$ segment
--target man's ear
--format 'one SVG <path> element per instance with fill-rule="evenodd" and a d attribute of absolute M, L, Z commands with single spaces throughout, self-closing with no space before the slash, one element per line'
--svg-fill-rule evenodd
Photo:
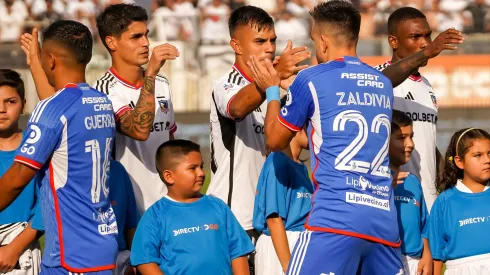
<path fill-rule="evenodd" d="M 56 65 L 56 58 L 53 54 L 49 54 L 49 59 L 48 61 L 49 67 L 51 71 L 55 69 Z"/>
<path fill-rule="evenodd" d="M 328 50 L 329 44 L 330 43 L 329 38 L 327 34 L 322 34 L 320 35 L 321 41 L 321 46 L 322 54 L 323 52 L 326 56 L 326 54 Z"/>
<path fill-rule="evenodd" d="M 169 185 L 173 185 L 175 181 L 174 176 L 172 172 L 173 171 L 168 170 L 164 170 L 162 173 L 163 180 Z"/>
<path fill-rule="evenodd" d="M 388 38 L 388 42 L 392 49 L 395 50 L 398 48 L 398 41 L 396 37 L 392 35 L 389 35 Z"/>
<path fill-rule="evenodd" d="M 105 36 L 105 42 L 110 51 L 116 51 L 117 49 L 117 39 L 115 37 L 111 36 L 107 36 L 106 38 Z"/>
<path fill-rule="evenodd" d="M 239 43 L 236 39 L 232 38 L 230 41 L 230 45 L 234 51 L 237 55 L 243 55 L 242 50 Z"/>

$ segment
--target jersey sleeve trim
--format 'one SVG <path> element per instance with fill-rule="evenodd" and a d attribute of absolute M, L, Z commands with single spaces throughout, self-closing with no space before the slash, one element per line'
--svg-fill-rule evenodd
<path fill-rule="evenodd" d="M 288 122 L 282 118 L 280 114 L 277 117 L 280 123 L 290 130 L 296 132 L 300 131 L 303 128 L 294 125 Z"/>
<path fill-rule="evenodd" d="M 41 169 L 43 165 L 40 163 L 36 161 L 26 158 L 22 156 L 16 156 L 14 159 L 15 162 L 18 162 L 28 166 L 32 168 L 37 170 Z"/>
<path fill-rule="evenodd" d="M 237 95 L 233 95 L 228 101 L 226 109 L 226 113 L 230 118 L 235 120 L 235 117 L 232 116 L 229 110 L 230 108 L 231 103 L 235 97 Z"/>
<path fill-rule="evenodd" d="M 176 132 L 177 128 L 177 124 L 175 122 L 170 128 L 170 134 L 174 134 Z"/>
<path fill-rule="evenodd" d="M 122 115 L 128 111 L 129 111 L 132 109 L 128 106 L 126 105 L 122 107 L 117 111 L 115 113 L 115 117 L 116 121 L 119 120 Z"/>

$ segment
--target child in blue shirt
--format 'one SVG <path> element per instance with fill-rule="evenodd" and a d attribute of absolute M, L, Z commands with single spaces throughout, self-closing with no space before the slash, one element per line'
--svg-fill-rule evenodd
<path fill-rule="evenodd" d="M 39 197 L 39 178 L 36 176 L 24 189 L 11 205 L 4 210 L 0 212 L 0 273 L 16 272 L 16 274 L 38 274 L 40 271 L 40 251 L 38 239 L 41 233 L 31 227 L 31 222 L 35 214 L 40 216 L 40 212 L 36 213 Z M 25 134 L 19 127 L 18 122 L 25 105 L 25 94 L 23 81 L 18 73 L 14 71 L 6 69 L 0 69 L 0 176 L 4 174 L 10 167 L 23 138 Z"/>
<path fill-rule="evenodd" d="M 402 242 L 401 248 L 402 256 L 402 261 L 404 265 L 404 274 L 408 275 L 427 274 L 432 274 L 432 257 L 430 251 L 428 239 L 428 229 L 427 225 L 428 217 L 428 213 L 420 181 L 415 175 L 409 174 L 402 183 L 395 184 L 394 189 L 394 199 L 397 210 L 400 235 Z M 413 134 L 413 122 L 405 113 L 397 110 L 393 110 L 389 150 L 390 166 L 393 175 L 400 173 L 400 167 L 409 161 L 414 149 Z"/>
<path fill-rule="evenodd" d="M 156 275 L 160 274 L 171 275 L 214 275 L 249 274 L 247 255 L 255 250 L 251 241 L 236 219 L 227 205 L 215 197 L 199 194 L 205 177 L 199 145 L 187 140 L 171 140 L 164 143 L 156 150 L 156 168 L 162 180 L 168 187 L 168 195 L 164 197 L 151 206 L 143 215 L 137 228 L 133 241 L 131 253 L 131 263 L 144 275 Z"/>
<path fill-rule="evenodd" d="M 474 128 L 468 128 L 457 131 L 452 137 L 446 153 L 444 168 L 436 186 L 440 194 L 433 205 L 429 222 L 429 239 L 432 255 L 434 259 L 434 274 L 441 274 L 444 261 L 446 265 L 446 275 L 485 275 L 490 274 L 490 192 L 489 188 L 490 170 L 490 135 L 485 130 Z"/>
<path fill-rule="evenodd" d="M 253 225 L 255 230 L 263 234 L 259 237 L 256 245 L 255 270 L 255 275 L 282 275 L 287 270 L 292 251 L 301 233 L 304 229 L 306 218 L 311 208 L 311 197 L 314 189 L 309 177 L 307 168 L 299 159 L 300 154 L 303 149 L 308 149 L 308 139 L 304 129 L 297 133 L 287 148 L 281 152 L 274 152 L 268 155 L 259 177 L 254 206 Z"/>

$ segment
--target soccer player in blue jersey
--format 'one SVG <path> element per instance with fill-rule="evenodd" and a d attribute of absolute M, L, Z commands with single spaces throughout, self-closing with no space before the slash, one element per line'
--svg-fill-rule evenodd
<path fill-rule="evenodd" d="M 381 74 L 360 61 L 355 55 L 361 20 L 359 12 L 348 1 L 330 1 L 319 5 L 311 13 L 313 17 L 312 37 L 320 64 L 301 71 L 289 88 L 288 103 L 281 109 L 279 101 L 279 79 L 269 59 L 259 62 L 254 56 L 249 63 L 255 83 L 265 92 L 268 104 L 265 125 L 266 144 L 273 152 L 285 148 L 293 136 L 309 121 L 313 174 L 313 181 L 316 186 L 312 209 L 304 227 L 309 230 L 301 236 L 291 258 L 287 274 L 356 274 L 394 274 L 403 272 L 400 251 L 400 241 L 392 192 L 388 153 L 393 97 L 392 86 L 398 85 L 418 66 L 443 50 L 455 48 L 449 43 L 462 43 L 460 32 L 453 30 L 444 33 L 422 51 L 392 65 Z M 379 270 L 379 262 L 383 262 L 383 270 Z"/>
<path fill-rule="evenodd" d="M 250 274 L 246 256 L 254 250 L 252 243 L 226 204 L 216 197 L 199 194 L 205 178 L 202 158 L 199 145 L 187 140 L 172 140 L 164 143 L 159 147 L 156 153 L 156 166 L 162 181 L 168 186 L 168 194 L 154 204 L 144 213 L 136 231 L 131 252 L 131 264 L 136 266 L 143 275 L 149 274 L 154 275 L 163 274 L 168 275 L 207 274 L 211 275 L 232 274 Z"/>
<path fill-rule="evenodd" d="M 472 128 L 466 128 L 456 132 L 452 137 L 445 156 L 445 165 L 436 186 L 440 194 L 436 200 L 432 209 L 429 221 L 429 239 L 430 247 L 434 261 L 434 274 L 441 274 L 444 261 L 446 266 L 445 275 L 483 275 L 490 274 L 490 221 L 490 210 L 488 206 L 490 199 L 489 181 L 490 177 L 490 134 L 482 129 Z"/>
<path fill-rule="evenodd" d="M 282 275 L 287 269 L 292 250 L 300 234 L 304 229 L 305 220 L 311 208 L 311 196 L 313 192 L 313 186 L 309 177 L 307 168 L 299 158 L 303 149 L 308 149 L 308 139 L 304 130 L 297 133 L 288 147 L 281 152 L 273 152 L 269 154 L 265 162 L 259 178 L 254 206 L 253 226 L 256 231 L 263 234 L 259 237 L 256 245 L 255 266 L 255 275 Z"/>
<path fill-rule="evenodd" d="M 41 63 L 49 82 L 59 92 L 36 105 L 28 123 L 26 133 L 12 165 L 0 179 L 0 212 L 15 200 L 37 173 L 42 179 L 41 193 L 42 214 L 46 237 L 44 254 L 42 262 L 41 274 L 63 274 L 76 273 L 99 274 L 112 274 L 117 255 L 117 228 L 116 219 L 107 197 L 109 191 L 107 184 L 112 143 L 115 133 L 115 124 L 112 106 L 106 95 L 91 88 L 85 81 L 85 68 L 91 58 L 93 41 L 91 34 L 87 27 L 78 22 L 67 20 L 59 20 L 44 30 L 41 54 Z"/>
<path fill-rule="evenodd" d="M 416 275 L 420 274 L 427 275 L 432 274 L 432 258 L 428 242 L 428 212 L 421 184 L 418 178 L 414 174 L 409 174 L 402 183 L 395 184 L 394 189 L 394 200 L 398 215 L 398 222 L 402 243 L 401 247 L 402 259 L 405 275 Z M 393 110 L 391 126 L 391 133 L 389 149 L 390 167 L 392 171 L 392 175 L 396 175 L 401 171 L 400 167 L 408 162 L 414 149 L 413 133 L 413 122 L 409 116 L 401 111 Z"/>
<path fill-rule="evenodd" d="M 40 236 L 39 232 L 31 227 L 30 223 L 33 218 L 39 202 L 39 178 L 35 177 L 28 184 L 14 202 L 8 207 L 0 213 L 0 273 L 8 273 L 13 271 L 17 275 L 21 268 L 25 274 L 38 274 L 40 270 L 40 248 L 38 238 Z M 24 109 L 25 103 L 25 96 L 24 83 L 19 74 L 13 70 L 5 69 L 0 69 L 0 175 L 4 174 L 7 169 L 11 166 L 17 151 L 25 134 L 19 127 L 18 121 Z"/>

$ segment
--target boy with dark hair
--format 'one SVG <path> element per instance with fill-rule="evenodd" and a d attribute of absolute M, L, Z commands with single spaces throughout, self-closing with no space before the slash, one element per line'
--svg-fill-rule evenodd
<path fill-rule="evenodd" d="M 5 209 L 34 177 L 38 173 L 42 180 L 41 189 L 42 215 L 46 238 L 46 245 L 42 263 L 41 274 L 67 274 L 71 273 L 104 274 L 111 274 L 115 264 L 118 249 L 116 240 L 117 228 L 116 220 L 108 200 L 107 180 L 113 139 L 115 134 L 115 125 L 112 107 L 109 99 L 102 93 L 91 88 L 85 81 L 85 69 L 92 56 L 92 37 L 88 28 L 79 22 L 67 20 L 61 20 L 50 25 L 44 32 L 40 58 L 41 64 L 49 85 L 60 91 L 38 104 L 30 117 L 25 136 L 12 165 L 0 179 L 0 212 Z"/>
<path fill-rule="evenodd" d="M 143 275 L 149 274 L 154 275 L 163 274 L 167 275 L 208 274 L 237 274 L 244 275 L 249 274 L 249 270 L 246 256 L 254 250 L 253 246 L 246 233 L 241 227 L 227 205 L 220 200 L 211 196 L 201 195 L 200 191 L 205 178 L 202 158 L 199 145 L 187 140 L 173 140 L 163 143 L 157 150 L 155 160 L 157 170 L 161 179 L 168 187 L 168 194 L 155 203 L 145 212 L 137 228 L 132 247 L 131 256 L 131 264 L 136 266 Z"/>
<path fill-rule="evenodd" d="M 421 274 L 426 275 L 432 275 L 432 258 L 428 241 L 428 213 L 421 184 L 417 177 L 412 174 L 405 178 L 403 182 L 394 185 L 394 200 L 398 215 L 398 223 L 400 235 L 402 242 L 401 248 L 402 260 L 404 267 L 404 274 L 409 275 L 416 275 Z M 406 164 L 410 159 L 414 148 L 414 144 L 412 139 L 414 135 L 413 128 L 413 123 L 409 116 L 403 112 L 397 110 L 393 110 L 389 150 L 390 166 L 393 176 L 400 172 L 400 166 Z"/>

